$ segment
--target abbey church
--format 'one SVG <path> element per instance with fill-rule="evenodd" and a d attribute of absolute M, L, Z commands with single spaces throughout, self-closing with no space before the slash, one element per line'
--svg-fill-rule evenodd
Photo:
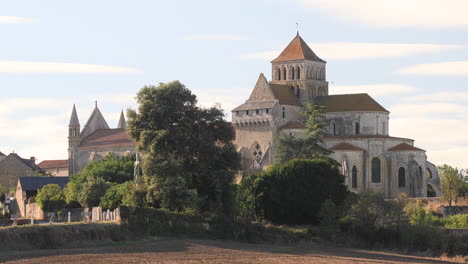
<path fill-rule="evenodd" d="M 305 119 L 301 114 L 307 101 L 313 100 L 316 104 L 326 107 L 325 119 L 326 129 L 323 145 L 333 152 L 332 157 L 340 163 L 345 182 L 351 191 L 358 192 L 369 190 L 381 192 L 387 197 L 393 197 L 400 193 L 405 193 L 412 197 L 425 197 L 429 194 L 440 196 L 439 179 L 436 166 L 428 161 L 425 151 L 414 146 L 414 139 L 389 136 L 389 111 L 367 94 L 353 94 L 329 95 L 328 84 L 326 77 L 326 62 L 317 56 L 298 34 L 272 63 L 272 80 L 268 81 L 264 75 L 260 75 L 254 88 L 246 102 L 232 110 L 232 123 L 236 131 L 236 144 L 241 155 L 244 169 L 262 169 L 274 163 L 275 139 L 282 133 L 297 135 L 303 134 L 305 130 Z"/>

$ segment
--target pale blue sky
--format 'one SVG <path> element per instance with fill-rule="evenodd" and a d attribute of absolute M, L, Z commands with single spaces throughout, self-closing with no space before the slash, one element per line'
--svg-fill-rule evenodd
<path fill-rule="evenodd" d="M 218 101 L 228 113 L 232 108 L 246 100 L 261 71 L 271 80 L 270 61 L 296 35 L 296 21 L 302 37 L 321 58 L 327 61 L 327 76 L 332 93 L 369 92 L 385 107 L 391 111 L 390 131 L 393 136 L 414 138 L 417 146 L 428 150 L 427 155 L 435 164 L 448 163 L 461 167 L 468 167 L 468 16 L 462 12 L 468 9 L 468 2 L 461 0 L 413 0 L 409 3 L 403 0 L 332 0 L 208 1 L 32 1 L 0 1 L 0 151 L 7 153 L 14 150 L 24 157 L 35 156 L 41 160 L 67 158 L 67 126 L 72 104 L 76 103 L 81 124 L 85 123 L 96 99 L 110 125 L 115 126 L 121 109 L 135 106 L 132 97 L 143 85 L 179 80 L 196 93 L 201 103 L 208 106 Z"/>

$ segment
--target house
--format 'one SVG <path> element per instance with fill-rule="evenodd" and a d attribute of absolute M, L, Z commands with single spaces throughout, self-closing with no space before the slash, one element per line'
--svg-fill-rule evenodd
<path fill-rule="evenodd" d="M 66 159 L 64 160 L 45 160 L 39 163 L 38 165 L 39 167 L 53 176 L 64 177 L 68 176 L 68 160 Z"/>
<path fill-rule="evenodd" d="M 11 187 L 15 186 L 17 182 L 19 177 L 32 176 L 44 172 L 36 163 L 35 157 L 31 157 L 30 159 L 25 159 L 21 158 L 18 154 L 14 153 L 7 155 L 0 153 L 0 184 L 7 187 Z"/>

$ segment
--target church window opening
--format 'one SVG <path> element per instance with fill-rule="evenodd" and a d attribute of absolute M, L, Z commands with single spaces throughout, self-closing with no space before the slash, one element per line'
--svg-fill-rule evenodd
<path fill-rule="evenodd" d="M 269 109 L 266 109 L 266 114 L 270 113 L 269 112 Z"/>
<path fill-rule="evenodd" d="M 291 79 L 294 80 L 295 78 L 295 70 L 293 66 L 291 69 Z"/>
<path fill-rule="evenodd" d="M 277 72 L 277 80 L 281 80 L 281 69 L 278 69 Z"/>
<path fill-rule="evenodd" d="M 333 136 L 336 136 L 336 126 L 335 122 L 332 121 L 331 124 L 331 131 Z"/>
<path fill-rule="evenodd" d="M 286 114 L 285 107 L 283 107 L 282 110 L 282 117 L 283 119 L 286 118 Z"/>
<path fill-rule="evenodd" d="M 398 187 L 406 187 L 406 175 L 405 168 L 401 167 L 400 167 L 398 171 Z"/>
<path fill-rule="evenodd" d="M 372 159 L 372 174 L 371 179 L 372 177 L 372 183 L 380 183 L 381 181 L 381 162 L 379 158 L 376 157 Z"/>
<path fill-rule="evenodd" d="M 249 115 L 249 110 L 247 110 L 246 113 L 246 115 Z"/>
<path fill-rule="evenodd" d="M 283 80 L 286 80 L 287 73 L 286 68 L 283 68 Z"/>
<path fill-rule="evenodd" d="M 359 135 L 360 133 L 360 127 L 359 122 L 355 122 L 355 135 Z"/>
<path fill-rule="evenodd" d="M 356 166 L 353 166 L 352 171 L 352 188 L 357 188 L 357 170 Z"/>
<path fill-rule="evenodd" d="M 419 166 L 419 170 L 418 181 L 420 185 L 421 187 L 422 185 L 423 170 L 421 166 Z"/>
<path fill-rule="evenodd" d="M 300 69 L 298 65 L 297 70 L 297 78 L 299 81 L 300 77 Z"/>
<path fill-rule="evenodd" d="M 259 109 L 256 109 L 256 115 L 260 114 L 259 113 Z"/>
<path fill-rule="evenodd" d="M 257 143 L 256 143 L 253 149 L 252 155 L 253 154 L 254 163 L 253 165 L 255 169 L 260 169 L 261 167 L 260 165 L 263 153 L 262 152 L 260 145 Z"/>

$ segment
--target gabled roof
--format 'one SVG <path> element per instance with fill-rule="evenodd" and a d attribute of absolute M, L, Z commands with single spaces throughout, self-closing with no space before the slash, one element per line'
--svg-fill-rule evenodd
<path fill-rule="evenodd" d="M 248 100 L 243 104 L 239 106 L 232 110 L 233 111 L 251 110 L 256 109 L 272 108 L 277 101 L 281 104 L 285 105 L 289 105 L 302 106 L 301 102 L 294 96 L 289 86 L 281 84 L 272 83 L 267 81 L 266 77 L 261 73 L 251 94 Z"/>
<path fill-rule="evenodd" d="M 361 148 L 351 144 L 344 142 L 342 142 L 338 144 L 329 149 L 329 150 L 334 151 L 365 151 L 365 150 Z"/>
<path fill-rule="evenodd" d="M 98 107 L 96 102 L 95 108 L 94 109 L 83 129 L 81 133 L 81 139 L 84 139 L 95 131 L 101 129 L 109 129 L 109 127 Z"/>
<path fill-rule="evenodd" d="M 288 123 L 280 127 L 280 129 L 304 129 L 307 127 L 304 124 L 299 121 L 289 121 Z"/>
<path fill-rule="evenodd" d="M 14 153 L 10 153 L 8 156 L 8 157 L 17 159 L 18 160 L 28 167 L 36 171 L 42 171 L 42 169 L 36 165 L 33 161 L 29 159 L 25 159 L 21 158 L 18 154 Z"/>
<path fill-rule="evenodd" d="M 3 154 L 0 150 L 0 156 L 5 156 L 5 154 Z"/>
<path fill-rule="evenodd" d="M 321 62 L 326 63 L 326 62 L 318 57 L 298 34 L 297 35 L 282 52 L 277 58 L 271 62 L 279 62 L 299 60 L 308 60 Z"/>
<path fill-rule="evenodd" d="M 324 139 L 329 140 L 334 140 L 353 139 L 360 139 L 375 138 L 388 139 L 405 140 L 414 141 L 413 139 L 409 139 L 405 138 L 394 137 L 382 135 L 365 135 L 359 134 L 361 135 L 347 135 L 329 136 L 324 136 Z"/>
<path fill-rule="evenodd" d="M 406 143 L 402 143 L 400 144 L 395 146 L 387 150 L 390 151 L 421 151 L 425 152 L 425 150 L 415 147 Z"/>
<path fill-rule="evenodd" d="M 316 97 L 314 100 L 316 104 L 328 107 L 326 110 L 328 112 L 346 112 L 350 111 L 361 112 L 384 112 L 389 113 L 389 111 L 384 108 L 371 97 L 365 93 L 360 94 L 351 94 L 333 95 Z"/>
<path fill-rule="evenodd" d="M 62 189 L 65 187 L 69 180 L 69 178 L 67 177 L 43 177 L 37 176 L 39 177 L 19 177 L 19 182 L 22 190 L 25 191 L 33 191 L 41 189 L 44 186 L 50 184 L 55 184 L 59 185 Z"/>
<path fill-rule="evenodd" d="M 44 160 L 38 164 L 39 167 L 43 169 L 54 168 L 67 168 L 68 166 L 68 160 Z"/>
<path fill-rule="evenodd" d="M 69 126 L 78 126 L 80 125 L 75 105 L 73 105 L 72 114 L 70 120 Z"/>
<path fill-rule="evenodd" d="M 90 135 L 81 142 L 79 148 L 90 147 L 134 147 L 138 144 L 132 140 L 128 135 L 127 131 L 121 128 L 119 129 L 103 129 L 97 130 Z"/>

